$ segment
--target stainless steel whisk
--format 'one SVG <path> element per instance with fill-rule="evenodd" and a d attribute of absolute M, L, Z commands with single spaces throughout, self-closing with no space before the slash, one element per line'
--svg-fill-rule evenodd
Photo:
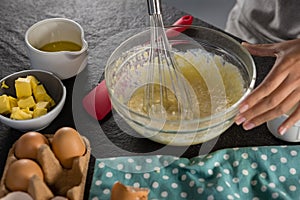
<path fill-rule="evenodd" d="M 169 43 L 164 27 L 161 11 L 161 7 L 160 0 L 147 0 L 148 4 L 148 10 L 150 18 L 150 33 L 151 35 L 148 62 L 148 83 L 157 83 L 155 84 L 148 84 L 145 88 L 145 93 L 143 102 L 144 104 L 144 109 L 149 116 L 160 117 L 164 118 L 168 115 L 172 115 L 172 119 L 183 119 L 192 118 L 193 112 L 191 89 L 192 89 L 187 81 L 182 74 L 178 66 L 174 57 L 174 52 L 172 52 L 172 48 Z"/>

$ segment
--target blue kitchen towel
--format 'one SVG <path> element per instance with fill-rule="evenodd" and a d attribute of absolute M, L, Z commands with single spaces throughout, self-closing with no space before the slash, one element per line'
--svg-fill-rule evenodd
<path fill-rule="evenodd" d="M 94 172 L 89 199 L 92 200 L 106 200 L 110 199 L 111 189 L 114 183 L 118 181 L 128 186 L 148 188 L 150 190 L 149 199 L 169 199 L 173 200 L 180 199 L 186 199 L 225 200 L 223 199 L 264 200 L 270 199 L 295 200 L 300 199 L 300 146 L 295 145 L 291 146 L 271 146 L 255 147 L 233 148 L 221 150 L 202 156 L 198 156 L 191 159 L 163 155 L 151 156 L 119 157 L 114 158 L 96 159 Z"/>

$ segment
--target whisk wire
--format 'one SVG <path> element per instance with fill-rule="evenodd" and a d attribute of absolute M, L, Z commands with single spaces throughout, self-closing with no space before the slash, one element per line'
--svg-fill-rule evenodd
<path fill-rule="evenodd" d="M 149 8 L 150 20 L 150 44 L 148 66 L 149 64 L 148 83 L 149 83 L 145 89 L 144 102 L 145 110 L 148 114 L 160 114 L 164 116 L 168 107 L 174 115 L 181 118 L 185 118 L 192 113 L 191 95 L 188 91 L 188 84 L 184 78 L 178 67 L 174 57 L 174 53 L 173 53 L 164 29 L 164 26 L 160 9 L 160 0 L 148 0 L 148 5 L 152 7 Z M 157 89 L 157 82 L 158 80 L 159 89 Z M 159 98 L 157 98 L 157 92 L 159 92 Z"/>

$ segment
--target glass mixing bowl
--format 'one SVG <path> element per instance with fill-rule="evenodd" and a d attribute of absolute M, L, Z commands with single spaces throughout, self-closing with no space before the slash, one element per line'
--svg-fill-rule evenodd
<path fill-rule="evenodd" d="M 201 52 L 205 52 L 208 56 L 217 57 L 222 67 L 228 64 L 234 65 L 240 74 L 242 87 L 242 92 L 232 104 L 225 109 L 217 110 L 208 116 L 186 119 L 163 119 L 150 116 L 137 112 L 129 107 L 127 103 L 136 90 L 147 83 L 147 79 L 144 74 L 147 73 L 146 65 L 142 65 L 146 61 L 145 49 L 149 48 L 150 31 L 146 30 L 137 34 L 123 42 L 112 54 L 107 63 L 105 71 L 105 79 L 113 107 L 117 112 L 136 132 L 149 139 L 164 144 L 179 146 L 184 146 L 202 143 L 217 137 L 232 125 L 238 112 L 238 106 L 241 102 L 252 90 L 254 86 L 256 77 L 256 70 L 254 62 L 248 51 L 235 40 L 227 35 L 218 31 L 203 27 L 195 26 L 171 26 L 166 28 L 167 30 L 176 28 L 178 30 L 187 29 L 180 34 L 173 31 L 170 35 L 169 41 L 172 46 L 173 51 L 181 54 L 187 60 L 191 59 L 183 53 L 190 52 L 194 52 L 194 58 L 198 59 L 197 53 Z M 215 80 L 216 74 L 214 70 L 204 75 L 211 82 L 213 87 L 220 85 L 224 82 L 230 83 L 227 88 L 228 92 L 235 93 L 233 86 L 236 84 L 230 80 L 230 76 L 222 77 L 224 80 Z M 143 104 L 143 97 L 139 100 Z M 210 70 L 210 65 L 205 68 Z M 215 97 L 211 97 L 212 103 Z"/>

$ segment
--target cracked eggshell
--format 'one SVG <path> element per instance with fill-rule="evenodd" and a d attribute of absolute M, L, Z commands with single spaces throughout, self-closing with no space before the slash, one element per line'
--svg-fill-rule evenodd
<path fill-rule="evenodd" d="M 149 192 L 150 192 L 148 188 L 137 188 L 130 186 L 125 185 L 120 182 L 116 182 L 113 186 L 112 188 L 111 195 L 111 200 L 124 200 L 135 199 L 144 200 L 148 200 L 148 196 Z"/>

